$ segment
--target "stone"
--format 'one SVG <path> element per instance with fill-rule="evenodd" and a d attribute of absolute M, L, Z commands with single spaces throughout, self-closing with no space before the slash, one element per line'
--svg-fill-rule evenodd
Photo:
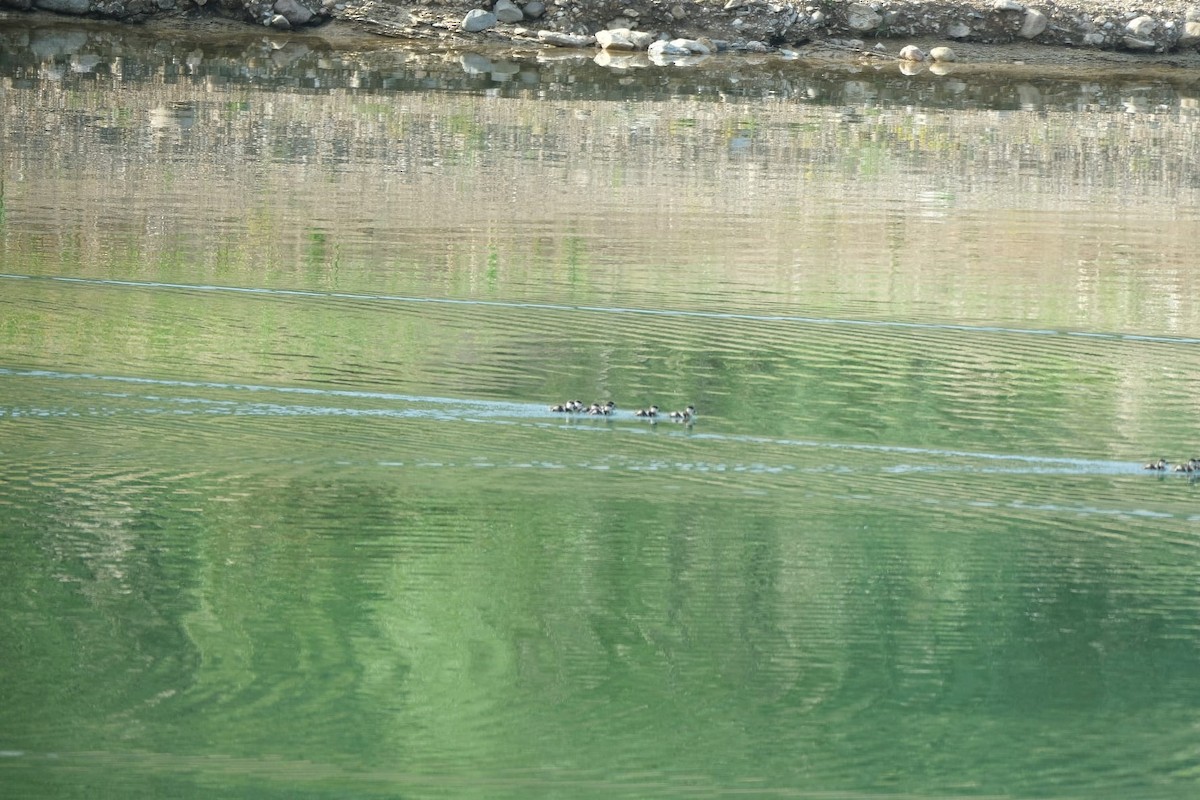
<path fill-rule="evenodd" d="M 1150 50 L 1156 48 L 1158 44 L 1152 39 L 1148 39 L 1127 35 L 1123 37 L 1123 41 L 1126 47 L 1132 50 Z"/>
<path fill-rule="evenodd" d="M 712 50 L 702 42 L 694 39 L 676 38 L 678 39 L 671 40 L 670 44 L 676 47 L 681 48 L 688 54 L 703 55 L 707 55 L 711 54 Z"/>
<path fill-rule="evenodd" d="M 1082 44 L 1086 46 L 1098 47 L 1103 45 L 1106 37 L 1102 32 L 1092 32 L 1085 34 L 1082 38 Z"/>
<path fill-rule="evenodd" d="M 1045 14 L 1036 9 L 1030 8 L 1026 10 L 1021 28 L 1018 32 L 1018 36 L 1027 39 L 1033 39 L 1045 31 L 1048 25 L 1048 19 Z"/>
<path fill-rule="evenodd" d="M 544 15 L 545 11 L 545 4 L 539 0 L 532 0 L 532 2 L 526 3 L 522 10 L 526 19 L 537 19 Z"/>
<path fill-rule="evenodd" d="M 656 39 L 655 35 L 649 32 L 641 31 L 630 31 L 627 38 L 633 43 L 636 49 L 641 50 L 646 50 L 652 42 Z"/>
<path fill-rule="evenodd" d="M 677 44 L 673 41 L 667 41 L 659 40 L 651 44 L 648 49 L 648 54 L 652 57 L 662 58 L 663 57 L 686 56 L 691 54 L 690 50 Z"/>
<path fill-rule="evenodd" d="M 1157 26 L 1156 21 L 1151 16 L 1142 15 L 1130 20 L 1126 25 L 1126 31 L 1134 37 L 1145 38 L 1150 36 L 1154 31 Z"/>
<path fill-rule="evenodd" d="M 58 13 L 67 14 L 80 15 L 88 13 L 90 4 L 88 0 L 34 0 L 34 6 L 39 9 Z"/>
<path fill-rule="evenodd" d="M 518 22 L 524 19 L 524 12 L 510 0 L 496 0 L 492 12 L 499 22 L 508 23 L 513 23 Z"/>
<path fill-rule="evenodd" d="M 292 26 L 286 17 L 281 14 L 276 13 L 268 18 L 266 21 L 267 26 L 279 30 L 290 30 Z"/>
<path fill-rule="evenodd" d="M 539 40 L 547 44 L 563 47 L 571 47 L 578 48 L 587 46 L 594 42 L 594 37 L 546 30 L 540 30 L 537 35 Z"/>
<path fill-rule="evenodd" d="M 813 12 L 809 20 L 810 24 L 814 27 L 823 27 L 826 21 L 826 16 L 823 11 L 819 10 Z"/>
<path fill-rule="evenodd" d="M 1200 21 L 1187 21 L 1184 26 L 1182 35 L 1179 40 L 1180 44 L 1186 46 L 1191 45 L 1200 44 Z"/>
<path fill-rule="evenodd" d="M 489 29 L 495 26 L 498 22 L 497 17 L 490 12 L 480 9 L 473 9 L 466 14 L 460 25 L 461 29 L 466 32 L 471 33 L 481 32 Z"/>
<path fill-rule="evenodd" d="M 925 53 L 918 47 L 914 45 L 907 45 L 900 50 L 899 54 L 899 58 L 904 61 L 917 62 L 925 61 Z"/>
<path fill-rule="evenodd" d="M 964 39 L 971 35 L 972 29 L 964 23 L 960 22 L 956 22 L 949 25 L 946 31 L 946 37 L 953 39 Z"/>
<path fill-rule="evenodd" d="M 957 60 L 957 56 L 951 48 L 945 46 L 933 47 L 929 52 L 929 57 L 936 62 L 953 62 Z"/>
<path fill-rule="evenodd" d="M 603 50 L 618 50 L 631 51 L 637 49 L 635 44 L 628 38 L 629 29 L 612 29 L 599 31 L 595 34 L 596 42 Z"/>
<path fill-rule="evenodd" d="M 296 0 L 275 0 L 273 7 L 274 11 L 285 17 L 292 26 L 300 26 L 308 23 L 314 16 L 313 12 Z"/>
<path fill-rule="evenodd" d="M 869 6 L 858 3 L 852 3 L 846 10 L 847 25 L 851 28 L 858 31 L 870 31 L 876 29 L 883 22 L 883 17 Z"/>
<path fill-rule="evenodd" d="M 686 18 L 687 14 L 684 8 L 680 5 L 676 4 L 671 7 L 670 12 L 671 15 L 674 19 L 679 20 Z"/>
<path fill-rule="evenodd" d="M 1020 12 L 1024 11 L 1026 7 L 1021 3 L 1016 0 L 995 0 L 992 7 L 994 11 L 1003 12 L 1007 11 Z"/>
<path fill-rule="evenodd" d="M 740 8 L 746 5 L 746 0 L 728 0 L 724 5 L 724 10 L 732 10 Z"/>

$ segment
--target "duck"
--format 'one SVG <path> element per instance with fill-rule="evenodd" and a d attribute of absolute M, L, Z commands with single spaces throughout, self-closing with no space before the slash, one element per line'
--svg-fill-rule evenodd
<path fill-rule="evenodd" d="M 1180 463 L 1175 466 L 1173 472 L 1192 472 L 1196 470 L 1196 465 L 1194 459 L 1187 462 Z"/>
<path fill-rule="evenodd" d="M 1144 465 L 1143 469 L 1150 470 L 1157 470 L 1159 471 L 1166 470 L 1168 462 L 1165 459 L 1161 458 L 1156 461 L 1151 462 Z"/>
<path fill-rule="evenodd" d="M 559 404 L 550 406 L 550 411 L 556 413 L 577 413 L 583 409 L 583 403 L 579 400 L 569 400 Z"/>
<path fill-rule="evenodd" d="M 611 400 L 602 405 L 598 403 L 593 403 L 588 409 L 588 413 L 592 415 L 602 415 L 607 416 L 611 414 L 617 405 Z"/>
<path fill-rule="evenodd" d="M 668 415 L 671 420 L 682 422 L 688 422 L 695 416 L 696 410 L 694 406 L 688 405 L 684 411 L 673 411 Z"/>
<path fill-rule="evenodd" d="M 652 418 L 658 416 L 659 408 L 657 405 L 651 405 L 650 408 L 637 410 L 634 416 L 639 417 Z"/>

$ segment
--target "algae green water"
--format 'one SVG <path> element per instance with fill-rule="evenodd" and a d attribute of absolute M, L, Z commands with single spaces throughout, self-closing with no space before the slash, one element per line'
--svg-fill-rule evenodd
<path fill-rule="evenodd" d="M 352 55 L 276 42 L 170 44 L 110 30 L 14 28 L 0 32 L 0 762 L 4 797 L 406 797 L 1193 798 L 1200 775 L 1200 512 L 1190 476 L 1144 472 L 1145 460 L 1198 456 L 1200 125 L 1196 86 L 1122 76 L 1071 83 L 972 74 L 914 76 L 783 62 L 609 72 L 586 60 L 544 62 L 397 50 Z M 547 406 L 573 397 L 619 403 L 610 418 L 555 414 Z M 649 404 L 700 409 L 692 425 L 632 416 Z"/>

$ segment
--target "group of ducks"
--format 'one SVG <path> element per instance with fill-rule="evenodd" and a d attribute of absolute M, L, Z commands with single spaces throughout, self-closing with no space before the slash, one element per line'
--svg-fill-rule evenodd
<path fill-rule="evenodd" d="M 1191 458 L 1186 461 L 1175 464 L 1172 471 L 1185 473 L 1200 472 L 1200 458 Z M 1149 470 L 1166 471 L 1170 463 L 1165 459 L 1161 458 L 1156 461 L 1151 462 L 1144 465 L 1144 469 Z"/>
<path fill-rule="evenodd" d="M 616 404 L 610 400 L 603 404 L 597 403 L 586 405 L 580 400 L 569 400 L 559 404 L 550 406 L 550 411 L 555 413 L 584 414 L 604 416 L 611 416 L 616 408 Z M 661 415 L 671 420 L 679 422 L 691 422 L 696 414 L 695 406 L 689 405 L 682 411 L 674 411 Z M 653 419 L 660 417 L 660 407 L 652 404 L 649 408 L 636 410 L 633 416 Z"/>

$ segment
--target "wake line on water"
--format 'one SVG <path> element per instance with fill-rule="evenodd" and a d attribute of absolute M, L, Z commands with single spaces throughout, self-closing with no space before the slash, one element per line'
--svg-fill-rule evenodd
<path fill-rule="evenodd" d="M 270 297 L 293 297 L 414 304 L 424 304 L 570 312 L 749 321 L 835 326 L 849 326 L 1046 336 L 1062 336 L 1114 341 L 1185 344 L 1200 344 L 1200 338 L 1118 333 L 1067 331 L 1052 329 L 1018 328 L 999 326 L 855 319 L 782 314 L 756 314 L 750 313 L 545 303 L 468 299 L 421 297 L 415 296 L 246 287 L 52 276 L 36 276 L 0 273 L 0 279 L 41 281 L 103 286 L 240 294 Z"/>
<path fill-rule="evenodd" d="M 143 413 L 292 417 L 322 417 L 424 419 L 542 427 L 647 434 L 653 429 L 645 421 L 622 415 L 615 418 L 563 417 L 538 404 L 426 396 L 354 390 L 301 387 L 277 387 L 265 385 L 116 376 L 31 369 L 25 370 L 0 367 L 0 377 L 96 381 L 145 386 L 154 386 L 396 401 L 438 408 L 366 409 L 272 403 L 249 403 L 201 398 L 168 398 L 147 395 L 139 399 L 182 405 L 204 404 L 204 409 L 188 413 L 177 408 L 134 412 Z M 1137 463 L 1106 460 L 994 453 L 892 445 L 794 439 L 696 431 L 665 420 L 661 427 L 694 440 L 897 455 L 971 459 L 1004 465 L 968 471 L 957 465 L 930 466 L 898 465 L 882 471 L 895 473 L 928 471 L 1021 472 L 1045 474 L 1123 474 L 1142 470 Z M 93 416 L 99 411 L 75 412 L 61 409 L 16 409 L 0 407 L 0 418 L 30 417 Z M 611 427 L 613 422 L 632 422 L 634 426 Z M 131 413 L 127 410 L 112 413 Z"/>

